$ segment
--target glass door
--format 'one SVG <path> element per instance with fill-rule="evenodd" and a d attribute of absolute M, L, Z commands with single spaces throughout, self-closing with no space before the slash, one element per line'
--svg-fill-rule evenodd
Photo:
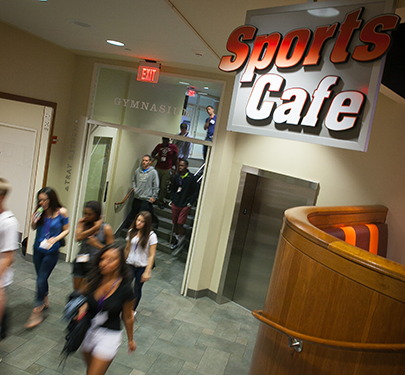
<path fill-rule="evenodd" d="M 108 189 L 111 173 L 112 175 L 112 162 L 114 151 L 117 129 L 109 127 L 102 127 L 98 126 L 91 129 L 88 139 L 83 177 L 83 183 L 82 187 L 84 190 L 81 195 L 83 198 L 79 207 L 80 211 L 84 203 L 90 200 L 94 200 L 99 201 L 102 205 L 104 214 L 108 195 Z"/>
<path fill-rule="evenodd" d="M 92 124 L 88 124 L 88 137 L 84 159 L 79 198 L 77 205 L 76 218 L 76 222 L 72 223 L 73 233 L 75 232 L 78 219 L 82 217 L 83 213 L 83 207 L 84 203 L 90 200 L 94 200 L 99 201 L 102 205 L 102 213 L 105 215 L 108 202 L 109 192 L 108 188 L 113 169 L 115 146 L 116 148 L 117 128 L 107 127 Z M 70 256 L 68 260 L 73 260 L 78 250 L 78 243 L 74 240 Z"/>
<path fill-rule="evenodd" d="M 107 175 L 110 170 L 109 165 L 112 145 L 113 143 L 113 138 L 104 136 L 93 136 L 92 141 L 88 175 L 85 196 L 85 201 L 94 200 L 105 203 L 108 190 L 108 182 Z"/>

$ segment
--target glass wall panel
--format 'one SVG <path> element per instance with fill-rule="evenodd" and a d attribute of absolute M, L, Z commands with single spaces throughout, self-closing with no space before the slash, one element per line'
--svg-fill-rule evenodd
<path fill-rule="evenodd" d="M 103 202 L 104 198 L 104 193 L 110 157 L 110 153 L 112 142 L 112 138 L 106 137 L 94 137 L 90 160 L 90 164 L 85 196 L 85 202 L 92 200 Z"/>
<path fill-rule="evenodd" d="M 194 138 L 204 140 L 206 133 L 203 128 L 207 115 L 205 107 L 211 105 L 217 110 L 223 84 L 193 80 L 186 80 L 161 74 L 156 84 L 137 81 L 137 71 L 120 70 L 104 67 L 99 67 L 91 119 L 95 120 L 167 133 L 175 135 L 179 133 L 179 127 L 182 122 L 188 122 L 190 135 Z M 194 92 L 194 96 L 188 96 L 190 87 Z"/>

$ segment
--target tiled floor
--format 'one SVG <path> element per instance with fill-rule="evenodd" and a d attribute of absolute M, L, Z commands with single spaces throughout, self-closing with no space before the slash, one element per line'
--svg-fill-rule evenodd
<path fill-rule="evenodd" d="M 158 253 L 152 280 L 146 283 L 134 327 L 137 351 L 129 356 L 124 342 L 107 373 L 111 375 L 190 375 L 194 374 L 215 375 L 247 375 L 258 327 L 257 321 L 251 316 L 250 312 L 233 303 L 219 305 L 207 298 L 193 299 L 181 296 L 179 292 L 184 270 L 184 264 L 164 253 Z M 50 307 L 42 324 L 32 329 L 25 329 L 23 325 L 30 313 L 35 287 L 35 274 L 33 264 L 24 260 L 21 255 L 17 255 L 14 283 L 9 288 L 9 310 L 11 317 L 11 327 L 8 338 L 0 342 L 0 357 L 4 358 L 0 365 L 0 375 L 23 375 L 30 374 L 53 375 L 62 373 L 72 375 L 85 374 L 85 366 L 79 352 L 69 358 L 64 368 L 59 366 L 59 355 L 64 343 L 64 329 L 66 324 L 60 320 L 66 298 L 72 289 L 70 270 L 70 264 L 59 262 L 50 279 Z"/>

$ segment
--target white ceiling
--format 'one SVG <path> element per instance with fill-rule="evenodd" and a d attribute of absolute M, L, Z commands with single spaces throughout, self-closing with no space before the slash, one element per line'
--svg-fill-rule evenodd
<path fill-rule="evenodd" d="M 245 23 L 246 10 L 306 2 L 303 0 L 151 0 L 0 0 L 0 20 L 79 54 L 129 60 L 149 59 L 173 66 L 200 66 L 208 70 L 217 68 L 221 56 L 226 53 L 226 44 L 229 34 L 237 27 Z M 126 47 L 118 47 L 106 44 L 107 38 L 124 42 Z"/>
<path fill-rule="evenodd" d="M 117 59 L 135 61 L 147 59 L 155 60 L 163 65 L 203 70 L 210 72 L 219 72 L 217 67 L 221 56 L 227 54 L 226 45 L 230 33 L 237 27 L 244 24 L 247 10 L 307 3 L 315 0 L 101 0 L 0 0 L 0 20 L 74 52 L 80 54 Z M 114 39 L 125 43 L 125 47 L 117 47 L 106 43 L 106 39 Z M 404 6 L 405 0 L 399 0 L 399 4 Z"/>

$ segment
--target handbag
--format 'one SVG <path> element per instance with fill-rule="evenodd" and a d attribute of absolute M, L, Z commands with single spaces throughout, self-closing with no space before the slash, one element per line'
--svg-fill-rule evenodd
<path fill-rule="evenodd" d="M 21 247 L 22 255 L 25 256 L 26 256 L 27 248 L 28 237 L 26 237 L 21 243 Z"/>
<path fill-rule="evenodd" d="M 82 343 L 84 339 L 87 332 L 91 325 L 91 316 L 87 313 L 79 320 L 76 319 L 80 307 L 85 303 L 87 299 L 85 296 L 81 295 L 76 292 L 74 292 L 69 296 L 69 300 L 64 309 L 64 314 L 62 319 L 70 321 L 67 327 L 67 333 L 65 337 L 65 343 L 62 349 L 61 354 L 62 359 L 61 360 L 60 365 L 64 365 L 69 355 L 75 353 L 78 349 Z"/>

